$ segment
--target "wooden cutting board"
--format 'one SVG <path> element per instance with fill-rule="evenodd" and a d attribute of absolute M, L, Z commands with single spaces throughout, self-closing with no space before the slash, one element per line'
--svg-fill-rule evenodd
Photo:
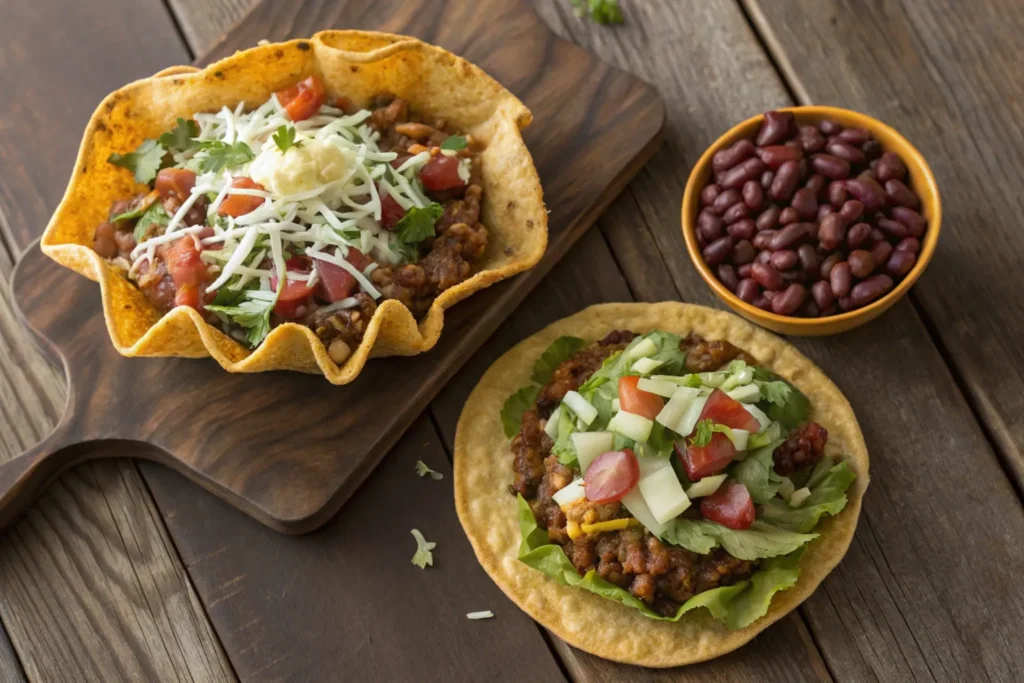
<path fill-rule="evenodd" d="M 132 454 L 165 463 L 272 528 L 289 533 L 306 533 L 331 518 L 457 369 L 473 353 L 581 235 L 655 151 L 664 121 L 664 106 L 653 87 L 555 36 L 526 3 L 516 0 L 451 1 L 357 0 L 332 4 L 332 15 L 346 20 L 324 23 L 319 0 L 305 0 L 308 11 L 288 14 L 307 18 L 308 25 L 273 21 L 280 4 L 261 4 L 201 62 L 209 62 L 267 38 L 273 41 L 308 35 L 325 28 L 362 28 L 412 35 L 442 46 L 476 63 L 522 99 L 535 115 L 525 137 L 539 171 L 550 216 L 550 247 L 534 269 L 476 294 L 447 311 L 439 345 L 421 357 L 373 359 L 354 383 L 337 388 L 318 376 L 281 372 L 246 375 L 225 373 L 213 360 L 125 359 L 113 350 L 105 329 L 97 285 L 47 259 L 34 244 L 15 269 L 11 287 L 21 316 L 38 335 L 42 348 L 64 369 L 69 385 L 67 409 L 51 437 L 27 453 L 0 466 L 0 528 L 15 519 L 59 472 L 84 459 Z"/>

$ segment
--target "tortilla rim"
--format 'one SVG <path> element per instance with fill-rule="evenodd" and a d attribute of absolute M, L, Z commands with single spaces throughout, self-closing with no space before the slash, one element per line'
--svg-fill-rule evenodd
<path fill-rule="evenodd" d="M 867 449 L 853 410 L 838 388 L 822 371 L 790 344 L 732 314 L 686 303 L 669 302 L 654 304 L 598 304 L 552 324 L 511 348 L 488 369 L 468 398 L 457 425 L 454 456 L 454 496 L 459 519 L 483 568 L 511 600 L 546 628 L 576 648 L 610 660 L 649 667 L 670 667 L 705 661 L 737 649 L 804 601 L 844 556 L 852 540 L 869 478 Z M 695 331 L 710 340 L 728 340 L 754 356 L 758 362 L 790 380 L 811 399 L 812 417 L 830 431 L 828 453 L 845 455 L 858 475 L 848 491 L 848 504 L 838 516 L 825 518 L 814 530 L 821 536 L 810 544 L 800 563 L 800 578 L 794 587 L 775 594 L 766 615 L 746 628 L 730 631 L 703 609 L 689 612 L 676 623 L 645 618 L 638 611 L 577 588 L 562 586 L 516 559 L 520 538 L 514 497 L 506 491 L 512 480 L 509 448 L 498 414 L 506 397 L 530 382 L 533 363 L 550 343 L 562 335 L 572 335 L 593 341 L 618 328 L 644 333 L 655 328 L 683 335 Z"/>
<path fill-rule="evenodd" d="M 228 372 L 284 370 L 323 374 L 332 384 L 345 384 L 356 378 L 370 356 L 416 355 L 432 348 L 440 337 L 445 310 L 473 293 L 535 265 L 547 247 L 547 218 L 539 177 L 519 131 L 533 120 L 529 110 L 511 93 L 476 66 L 443 49 L 409 37 L 366 31 L 320 31 L 310 39 L 268 44 L 239 52 L 201 70 L 188 66 L 173 67 L 120 88 L 103 99 L 87 125 L 68 187 L 40 242 L 41 250 L 55 261 L 99 283 L 106 326 L 113 345 L 124 356 L 212 357 Z M 110 152 L 129 150 L 171 128 L 176 118 L 244 101 L 260 102 L 312 72 L 321 75 L 330 96 L 345 94 L 358 102 L 385 91 L 407 97 L 412 103 L 485 142 L 482 166 L 484 193 L 481 221 L 488 229 L 489 243 L 471 278 L 439 294 L 419 324 L 405 306 L 394 299 L 381 301 L 359 345 L 340 367 L 331 360 L 323 343 L 305 326 L 289 322 L 274 328 L 258 348 L 252 351 L 204 321 L 196 310 L 180 306 L 162 315 L 134 285 L 91 249 L 93 235 L 113 201 L 142 191 L 129 171 L 105 163 Z"/>

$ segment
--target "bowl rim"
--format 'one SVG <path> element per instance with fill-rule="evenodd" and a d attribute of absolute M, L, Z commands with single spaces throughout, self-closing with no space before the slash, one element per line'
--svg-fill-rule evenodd
<path fill-rule="evenodd" d="M 778 325 L 788 325 L 807 329 L 835 325 L 850 321 L 862 316 L 869 320 L 885 311 L 907 292 L 927 267 L 936 249 L 942 216 L 942 204 L 938 186 L 930 166 L 918 149 L 898 131 L 872 116 L 844 108 L 824 105 L 801 105 L 777 108 L 772 111 L 792 112 L 798 118 L 802 116 L 821 119 L 838 114 L 857 125 L 873 132 L 882 131 L 889 137 L 899 140 L 907 151 L 906 165 L 919 170 L 925 185 L 930 188 L 935 200 L 928 221 L 927 231 L 914 267 L 891 292 L 864 307 L 828 316 L 810 318 L 782 315 L 756 307 L 742 300 L 722 283 L 704 260 L 696 240 L 695 229 L 699 206 L 699 195 L 704 187 L 697 187 L 699 175 L 710 165 L 713 154 L 740 138 L 743 131 L 763 120 L 764 113 L 752 116 L 736 124 L 716 139 L 705 151 L 692 168 L 684 191 L 681 210 L 682 231 L 688 253 L 701 276 L 719 298 L 736 310 L 753 319 L 765 320 Z"/>

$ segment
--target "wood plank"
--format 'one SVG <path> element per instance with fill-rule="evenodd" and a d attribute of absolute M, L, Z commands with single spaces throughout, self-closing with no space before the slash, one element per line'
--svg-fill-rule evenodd
<path fill-rule="evenodd" d="M 328 680 L 407 681 L 505 680 L 514 667 L 516 680 L 544 681 L 565 680 L 533 622 L 508 601 L 478 565 L 458 523 L 451 494 L 451 468 L 429 420 L 420 418 L 338 516 L 316 532 L 298 537 L 279 535 L 202 491 L 179 475 L 150 476 L 156 465 L 143 465 L 178 547 L 242 681 L 323 681 Z M 433 566 L 421 570 L 409 562 L 417 546 L 409 531 L 417 527 L 428 541 L 436 542 Z M 416 476 L 415 461 L 422 460 L 445 477 L 440 481 Z M 494 619 L 470 621 L 467 612 L 493 610 Z"/>
<path fill-rule="evenodd" d="M 872 455 L 872 479 L 858 533 L 845 560 L 801 609 L 833 675 L 839 680 L 906 680 L 913 678 L 1014 681 L 1024 666 L 1024 653 L 1012 644 L 1024 625 L 1024 597 L 1013 579 L 1024 567 L 1024 514 L 1004 473 L 918 315 L 906 301 L 871 325 L 835 338 L 792 341 L 838 383 L 855 407 Z M 786 93 L 737 6 L 694 2 L 647 2 L 630 13 L 632 31 L 606 30 L 576 21 L 555 4 L 564 31 L 585 46 L 659 85 L 670 114 L 663 147 L 628 190 L 636 207 L 624 196 L 600 221 L 636 297 L 645 301 L 673 298 L 718 305 L 689 262 L 679 231 L 679 200 L 689 169 L 709 143 L 735 122 L 768 107 L 787 103 Z M 665 292 L 654 254 L 660 254 L 677 292 Z M 963 453 L 972 453 L 969 475 L 964 477 Z M 634 262 L 629 254 L 648 255 Z"/>
<path fill-rule="evenodd" d="M 30 680 L 231 680 L 235 679 L 135 466 L 125 462 L 78 468 L 51 488 L 23 522 L 0 537 L 0 616 Z M 15 456 L 46 435 L 64 407 L 63 376 L 44 360 L 12 313 L 7 283 L 17 250 L 36 237 L 61 196 L 87 117 L 102 95 L 126 81 L 188 58 L 161 3 L 108 0 L 100 6 L 43 0 L 7 15 L 0 26 L 0 86 L 19 95 L 0 101 L 0 162 L 7 171 L 0 178 L 0 377 L 0 462 Z M 17 663 L 4 658 L 5 642 L 0 642 L 0 676 L 21 680 Z"/>
<path fill-rule="evenodd" d="M 1024 282 L 1020 267 L 1024 257 L 1024 234 L 1020 229 L 1020 187 L 1024 180 L 1020 122 L 1024 114 L 1024 53 L 1019 49 L 1024 17 L 1020 3 L 1000 0 L 960 3 L 937 3 L 926 0 L 856 4 L 834 0 L 750 0 L 746 5 L 801 103 L 833 104 L 864 111 L 897 128 L 917 146 L 931 164 L 942 192 L 944 225 L 937 252 L 926 273 L 913 289 L 913 296 L 941 343 L 1016 481 L 1018 492 L 1024 494 L 1024 347 L 1020 342 L 1024 311 L 1019 292 Z"/>
<path fill-rule="evenodd" d="M 6 632 L 0 627 L 0 683 L 25 683 L 26 679 L 20 665 Z"/>

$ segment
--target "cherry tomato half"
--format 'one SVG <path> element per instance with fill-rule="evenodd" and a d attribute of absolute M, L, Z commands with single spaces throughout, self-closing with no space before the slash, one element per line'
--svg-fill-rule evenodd
<path fill-rule="evenodd" d="M 264 199 L 256 196 L 236 194 L 228 194 L 219 206 L 218 214 L 237 217 L 250 213 L 264 203 Z M 265 187 L 248 177 L 237 177 L 232 180 L 231 187 L 241 189 L 265 190 Z"/>
<path fill-rule="evenodd" d="M 675 443 L 675 449 L 683 465 L 689 480 L 694 482 L 704 477 L 721 472 L 733 459 L 737 455 L 737 451 L 731 441 L 722 433 L 714 432 L 708 444 L 702 447 L 691 444 L 687 446 L 680 443 Z"/>
<path fill-rule="evenodd" d="M 285 109 L 291 121 L 299 121 L 307 119 L 316 114 L 326 99 L 324 88 L 322 83 L 318 77 L 312 75 L 297 84 L 276 93 L 279 102 Z"/>
<path fill-rule="evenodd" d="M 419 172 L 419 176 L 424 188 L 428 191 L 439 191 L 459 188 L 467 185 L 459 175 L 459 158 L 446 156 L 442 154 L 438 154 L 431 157 Z"/>
<path fill-rule="evenodd" d="M 714 494 L 701 500 L 700 509 L 702 516 L 710 521 L 715 522 L 729 528 L 739 530 L 749 529 L 755 520 L 755 510 L 753 502 L 747 489 L 743 484 L 733 480 L 726 480 Z"/>
<path fill-rule="evenodd" d="M 596 503 L 606 503 L 619 500 L 637 485 L 639 478 L 639 464 L 632 450 L 625 449 L 620 451 L 610 451 L 600 455 L 591 463 L 584 477 L 584 486 L 586 497 L 589 501 Z"/>
<path fill-rule="evenodd" d="M 642 416 L 652 420 L 658 415 L 664 406 L 664 401 L 660 396 L 638 389 L 639 376 L 625 376 L 620 379 L 618 389 L 620 405 L 620 410 Z"/>
<path fill-rule="evenodd" d="M 755 433 L 761 429 L 760 422 L 744 408 L 742 403 L 735 400 L 719 389 L 715 389 L 709 397 L 700 415 L 700 421 L 709 418 L 715 423 L 725 425 L 735 429 L 740 429 Z"/>
<path fill-rule="evenodd" d="M 165 168 L 158 171 L 155 181 L 155 189 L 163 199 L 174 197 L 182 201 L 188 198 L 196 182 L 196 175 L 192 170 L 173 168 Z"/>

